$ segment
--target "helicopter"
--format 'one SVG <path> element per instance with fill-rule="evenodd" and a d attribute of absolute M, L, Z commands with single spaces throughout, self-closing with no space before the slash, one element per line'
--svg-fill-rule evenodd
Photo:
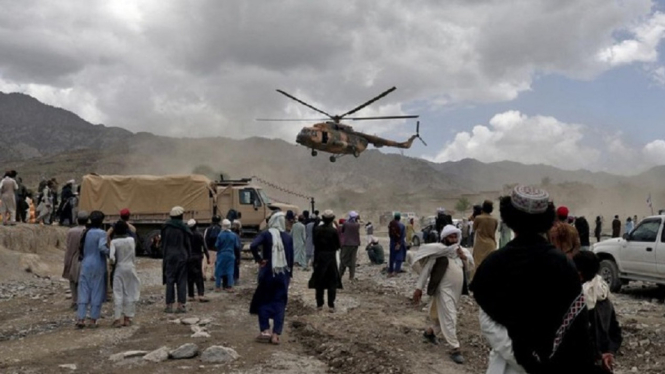
<path fill-rule="evenodd" d="M 419 115 L 388 116 L 362 117 L 345 117 L 360 110 L 391 93 L 397 87 L 392 87 L 379 95 L 359 106 L 341 115 L 331 115 L 281 90 L 275 90 L 285 96 L 311 109 L 328 117 L 329 118 L 301 119 L 256 119 L 256 121 L 323 121 L 301 129 L 296 138 L 297 143 L 311 149 L 311 156 L 317 156 L 319 151 L 331 153 L 330 161 L 334 162 L 339 158 L 346 155 L 352 155 L 357 158 L 370 144 L 377 148 L 388 147 L 407 149 L 412 146 L 413 141 L 417 138 L 426 146 L 425 142 L 419 135 L 419 120 L 416 125 L 416 133 L 403 143 L 355 131 L 352 127 L 339 122 L 344 119 L 353 121 L 368 120 L 401 119 L 419 118 Z"/>

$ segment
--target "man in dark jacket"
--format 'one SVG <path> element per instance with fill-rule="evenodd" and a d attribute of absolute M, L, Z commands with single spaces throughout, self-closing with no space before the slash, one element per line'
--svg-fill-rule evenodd
<path fill-rule="evenodd" d="M 188 272 L 187 276 L 188 282 L 188 294 L 191 301 L 195 301 L 195 285 L 198 296 L 198 302 L 205 302 L 209 301 L 204 296 L 204 281 L 202 269 L 202 265 L 203 257 L 205 256 L 207 264 L 210 264 L 209 252 L 206 248 L 203 235 L 197 230 L 197 220 L 191 219 L 187 223 L 187 225 L 192 232 L 191 241 L 191 255 L 188 261 Z"/>
<path fill-rule="evenodd" d="M 335 308 L 336 290 L 342 288 L 341 277 L 339 273 L 336 261 L 336 253 L 340 246 L 339 236 L 333 225 L 334 217 L 334 213 L 330 210 L 326 210 L 323 214 L 323 225 L 317 226 L 314 230 L 314 249 L 313 272 L 312 276 L 309 282 L 308 287 L 316 290 L 316 303 L 319 310 L 323 310 L 324 300 L 324 291 L 328 290 L 328 306 L 330 312 L 334 312 Z"/>
<path fill-rule="evenodd" d="M 354 280 L 357 257 L 357 252 L 360 245 L 360 225 L 358 222 L 358 215 L 355 211 L 349 212 L 349 219 L 345 221 L 341 229 L 344 239 L 341 250 L 340 263 L 340 276 L 343 276 L 347 267 L 349 268 L 350 280 Z"/>
<path fill-rule="evenodd" d="M 621 227 L 622 225 L 618 215 L 615 215 L 614 219 L 612 222 L 612 238 L 617 238 L 621 236 Z"/>
<path fill-rule="evenodd" d="M 595 362 L 598 357 L 592 343 L 589 328 L 589 318 L 579 277 L 573 263 L 559 250 L 545 240 L 542 235 L 550 229 L 555 219 L 555 210 L 547 192 L 531 187 L 517 186 L 510 196 L 502 197 L 500 205 L 501 218 L 516 234 L 516 238 L 503 248 L 495 251 L 486 258 L 476 271 L 471 286 L 471 290 L 480 308 L 481 329 L 493 348 L 489 363 L 490 367 L 507 366 L 530 373 L 554 374 L 565 373 L 596 373 L 600 372 Z M 504 349 L 511 346 L 510 352 Z"/>
<path fill-rule="evenodd" d="M 581 251 L 588 251 L 590 248 L 590 230 L 588 222 L 584 216 L 579 216 L 575 221 L 575 226 L 578 232 L 580 239 Z"/>
<path fill-rule="evenodd" d="M 187 294 L 187 263 L 191 253 L 191 231 L 183 221 L 184 208 L 177 206 L 170 211 L 170 219 L 166 222 L 161 231 L 161 247 L 163 255 L 163 281 L 166 286 L 166 304 L 165 313 L 174 313 L 173 305 L 176 297 L 176 286 L 178 306 L 175 313 L 186 313 L 185 307 Z"/>

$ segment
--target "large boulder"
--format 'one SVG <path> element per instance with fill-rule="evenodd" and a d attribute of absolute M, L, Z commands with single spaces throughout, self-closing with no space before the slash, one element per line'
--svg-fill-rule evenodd
<path fill-rule="evenodd" d="M 239 358 L 239 354 L 235 350 L 231 348 L 220 346 L 212 346 L 203 351 L 201 355 L 201 361 L 209 363 L 224 363 L 233 361 Z"/>
<path fill-rule="evenodd" d="M 185 359 L 192 358 L 198 355 L 199 349 L 197 345 L 193 343 L 187 343 L 177 348 L 169 353 L 169 356 L 174 359 Z"/>

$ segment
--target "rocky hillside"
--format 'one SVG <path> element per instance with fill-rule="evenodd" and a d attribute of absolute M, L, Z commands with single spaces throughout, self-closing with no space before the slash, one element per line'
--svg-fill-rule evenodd
<path fill-rule="evenodd" d="M 221 172 L 234 178 L 257 176 L 290 190 L 313 196 L 324 205 L 342 210 L 353 208 L 369 211 L 408 210 L 430 214 L 440 205 L 452 209 L 463 193 L 474 203 L 498 196 L 506 186 L 518 183 L 546 185 L 558 203 L 569 205 L 576 214 L 595 215 L 647 215 L 646 196 L 652 193 L 655 208 L 665 207 L 665 188 L 660 186 L 665 167 L 655 168 L 639 176 L 627 177 L 584 171 L 567 171 L 544 165 L 525 165 L 513 162 L 483 163 L 472 159 L 436 164 L 424 160 L 371 150 L 363 153 L 358 160 L 348 155 L 331 164 L 325 154 L 313 158 L 303 147 L 280 140 L 253 138 L 238 140 L 225 138 L 203 139 L 175 139 L 144 133 L 134 134 L 120 129 L 91 125 L 72 113 L 44 105 L 32 98 L 18 94 L 1 94 L 0 99 L 0 129 L 10 137 L 0 139 L 1 161 L 12 159 L 17 161 L 3 163 L 3 167 L 17 169 L 29 187 L 36 185 L 41 178 L 55 176 L 59 180 L 80 179 L 82 175 L 93 172 L 100 174 L 150 174 L 191 173 L 195 170 L 209 170 L 212 177 Z M 307 206 L 306 201 L 266 186 L 268 193 L 277 199 Z"/>
<path fill-rule="evenodd" d="M 23 94 L 15 93 L 8 94 L 0 93 L 0 128 L 3 134 L 0 140 L 0 161 L 18 160 L 52 155 L 72 150 L 105 147 L 132 136 L 132 132 L 122 129 L 90 124 L 73 113 L 66 110 L 46 105 L 31 97 Z"/>

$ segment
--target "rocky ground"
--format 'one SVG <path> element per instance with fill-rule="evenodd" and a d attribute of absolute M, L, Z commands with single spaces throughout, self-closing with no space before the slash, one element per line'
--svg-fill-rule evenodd
<path fill-rule="evenodd" d="M 253 341 L 258 331 L 256 318 L 248 314 L 248 307 L 255 285 L 256 267 L 249 260 L 243 261 L 241 283 L 235 294 L 209 292 L 210 303 L 191 303 L 187 315 L 169 315 L 162 313 L 164 296 L 161 284 L 161 263 L 157 260 L 141 258 L 137 264 L 143 288 L 134 327 L 111 328 L 113 306 L 105 304 L 100 328 L 95 329 L 74 330 L 75 315 L 69 308 L 68 284 L 59 278 L 56 271 L 26 273 L 24 269 L 11 269 L 23 274 L 0 279 L 0 373 L 69 373 L 73 372 L 138 373 L 172 373 L 181 371 L 247 373 L 315 373 L 338 372 L 379 373 L 412 373 L 429 372 L 445 374 L 484 373 L 488 349 L 478 329 L 477 307 L 471 299 L 464 297 L 460 308 L 459 333 L 467 363 L 459 367 L 448 359 L 445 345 L 433 346 L 422 342 L 422 330 L 427 323 L 425 305 L 416 307 L 410 301 L 416 279 L 410 272 L 388 280 L 378 266 L 370 266 L 362 249 L 359 253 L 360 264 L 356 282 L 350 283 L 345 277 L 344 290 L 339 292 L 336 313 L 316 312 L 313 291 L 306 288 L 310 273 L 297 271 L 291 287 L 285 330 L 280 347 Z M 665 317 L 664 292 L 654 286 L 635 283 L 613 298 L 624 330 L 624 345 L 618 360 L 618 372 L 665 373 Z M 51 258 L 52 268 L 57 269 L 61 265 Z"/>

